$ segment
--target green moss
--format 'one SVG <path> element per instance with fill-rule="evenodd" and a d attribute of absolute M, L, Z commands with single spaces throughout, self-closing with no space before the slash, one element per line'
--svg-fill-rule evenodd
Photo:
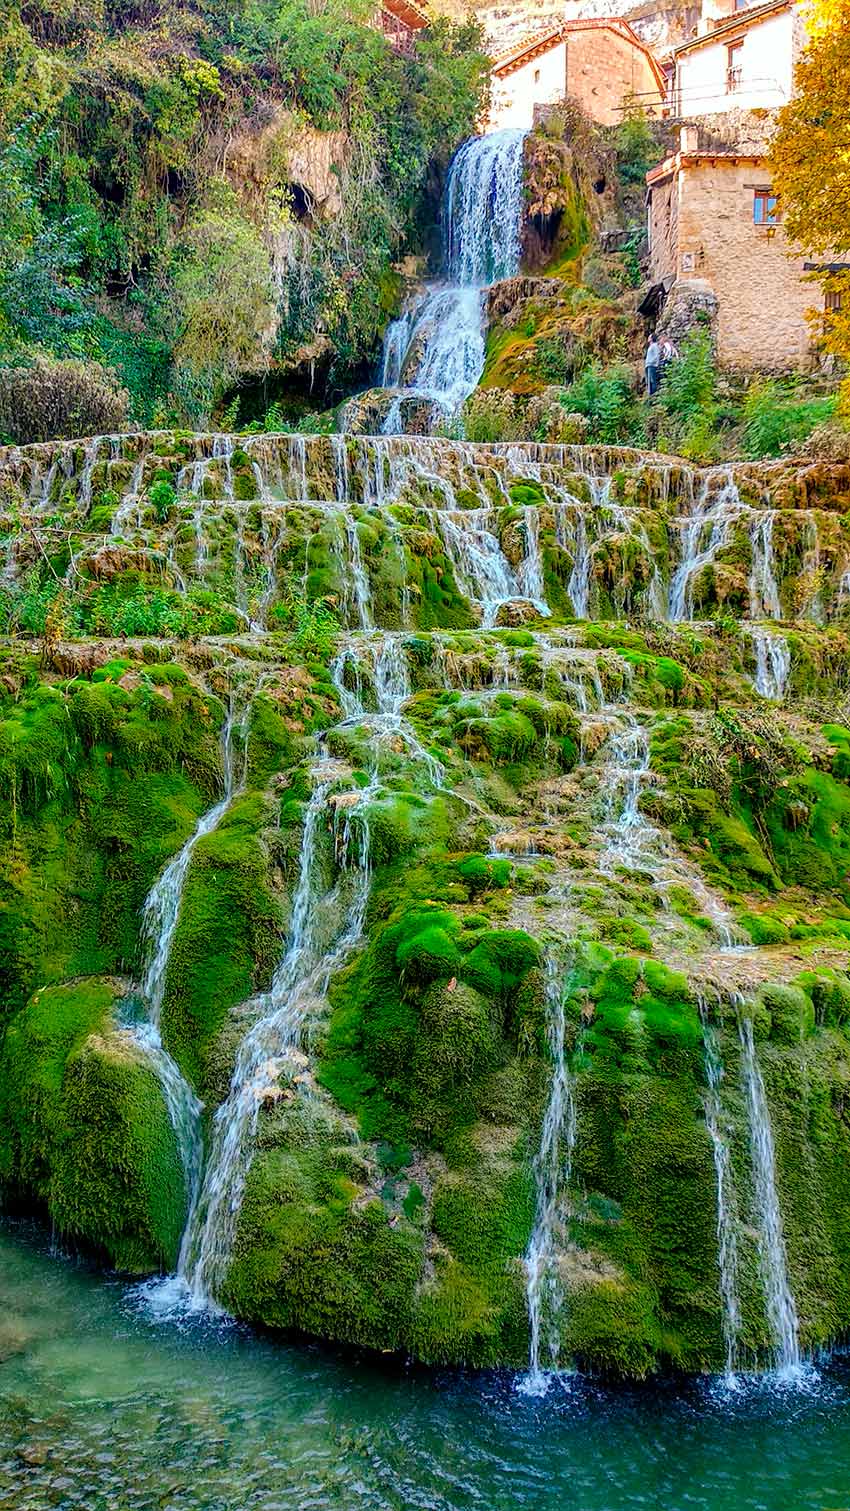
<path fill-rule="evenodd" d="M 271 887 L 268 853 L 260 835 L 267 820 L 265 804 L 257 794 L 248 794 L 234 801 L 217 828 L 196 845 L 184 887 L 168 968 L 162 1012 L 162 1038 L 189 1078 L 203 1086 L 209 1049 L 230 1008 L 248 998 L 269 980 L 280 949 L 280 908 Z"/>
<path fill-rule="evenodd" d="M 185 1214 L 185 1191 L 177 1147 L 160 1086 L 142 1052 L 127 1035 L 112 1031 L 116 987 L 112 981 L 80 981 L 39 991 L 9 1026 L 3 1046 L 0 1103 L 0 1173 L 7 1194 L 42 1202 L 59 1232 L 97 1247 L 118 1268 L 139 1272 L 169 1267 L 174 1263 Z"/>

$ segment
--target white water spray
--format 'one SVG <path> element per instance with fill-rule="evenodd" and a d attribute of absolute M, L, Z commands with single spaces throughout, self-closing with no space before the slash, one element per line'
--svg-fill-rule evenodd
<path fill-rule="evenodd" d="M 756 1213 L 759 1221 L 759 1243 L 768 1322 L 774 1342 L 776 1363 L 781 1373 L 788 1374 L 798 1369 L 801 1363 L 798 1316 L 787 1273 L 787 1259 L 781 1211 L 776 1183 L 775 1154 L 771 1122 L 763 1080 L 755 1049 L 752 1018 L 741 1013 L 739 1017 L 739 1034 L 742 1052 L 741 1071 L 747 1104 Z"/>
<path fill-rule="evenodd" d="M 448 173 L 443 212 L 443 252 L 446 281 L 428 287 L 388 329 L 385 339 L 381 386 L 398 391 L 382 427 L 386 434 L 405 430 L 405 409 L 426 406 L 430 427 L 455 415 L 477 384 L 485 363 L 485 290 L 491 284 L 514 275 L 519 268 L 524 132 L 511 129 L 469 139 L 457 152 Z"/>
<path fill-rule="evenodd" d="M 530 1335 L 529 1369 L 519 1388 L 527 1395 L 545 1395 L 553 1371 L 558 1370 L 560 1343 L 559 1313 L 564 1299 L 557 1264 L 568 1243 L 569 1192 L 577 1133 L 577 1113 L 574 1082 L 567 1063 L 565 1039 L 564 984 L 562 964 L 554 952 L 548 952 L 546 962 L 547 1037 L 552 1065 L 552 1076 L 534 1167 L 537 1194 L 534 1226 L 524 1260 Z"/>

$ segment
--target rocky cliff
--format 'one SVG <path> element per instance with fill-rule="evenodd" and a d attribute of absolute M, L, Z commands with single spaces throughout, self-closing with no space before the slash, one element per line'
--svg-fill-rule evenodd
<path fill-rule="evenodd" d="M 0 699 L 4 922 L 0 1174 L 6 1203 L 44 1211 L 63 1235 L 135 1274 L 177 1269 L 185 1294 L 216 1299 L 245 1318 L 437 1362 L 547 1366 L 559 1360 L 626 1375 L 785 1362 L 844 1333 L 850 1319 L 850 979 L 850 731 L 846 724 L 850 474 L 841 466 L 745 466 L 699 472 L 668 458 L 577 447 L 488 447 L 419 439 L 190 436 L 163 432 L 2 453 L 6 594 L 17 594 L 18 635 L 4 643 Z M 44 610 L 37 642 L 28 633 L 39 592 Z"/>

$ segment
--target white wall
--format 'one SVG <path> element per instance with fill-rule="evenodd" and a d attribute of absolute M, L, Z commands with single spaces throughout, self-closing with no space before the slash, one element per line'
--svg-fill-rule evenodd
<path fill-rule="evenodd" d="M 779 107 L 791 98 L 793 71 L 793 12 L 790 8 L 742 31 L 743 46 L 736 55 L 736 65 L 741 71 L 741 83 L 732 92 L 727 88 L 728 43 L 736 37 L 734 31 L 730 31 L 713 43 L 706 42 L 696 49 L 677 58 L 677 76 L 678 96 L 675 107 L 677 114 L 685 117 L 715 114 L 733 109 L 748 110 Z"/>
<path fill-rule="evenodd" d="M 494 77 L 491 108 L 488 124 L 490 130 L 512 127 L 527 129 L 532 126 L 534 105 L 554 103 L 562 99 L 566 91 L 566 44 L 562 41 L 504 78 Z M 540 79 L 534 82 L 537 71 Z"/>

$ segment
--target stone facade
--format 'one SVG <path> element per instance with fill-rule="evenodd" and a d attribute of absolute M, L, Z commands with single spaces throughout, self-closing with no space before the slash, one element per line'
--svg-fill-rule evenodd
<path fill-rule="evenodd" d="M 813 361 L 812 332 L 806 313 L 818 303 L 819 293 L 805 277 L 803 260 L 787 242 L 778 210 L 771 210 L 772 224 L 758 222 L 755 197 L 771 189 L 765 149 L 771 122 L 769 115 L 730 116 L 721 129 L 715 117 L 707 128 L 695 122 L 681 129 L 680 151 L 648 174 L 648 226 L 651 285 L 663 285 L 667 295 L 658 324 L 664 329 L 675 311 L 710 308 L 702 294 L 709 293 L 716 303 L 713 327 L 718 360 L 726 366 L 743 369 L 806 369 Z M 686 298 L 689 289 L 701 298 Z"/>
<path fill-rule="evenodd" d="M 592 119 L 604 125 L 616 124 L 622 119 L 624 97 L 633 96 L 650 114 L 658 113 L 662 99 L 660 72 L 651 55 L 628 27 L 602 20 L 582 20 L 569 23 L 567 30 L 567 94 L 579 102 Z"/>
<path fill-rule="evenodd" d="M 616 17 L 568 21 L 539 33 L 495 60 L 493 70 L 493 94 L 488 129 L 531 126 L 539 109 L 567 97 L 577 100 L 590 117 L 601 125 L 613 125 L 622 120 L 624 101 L 633 97 L 651 114 L 660 111 L 665 84 L 661 68 L 647 48 L 627 23 Z"/>

